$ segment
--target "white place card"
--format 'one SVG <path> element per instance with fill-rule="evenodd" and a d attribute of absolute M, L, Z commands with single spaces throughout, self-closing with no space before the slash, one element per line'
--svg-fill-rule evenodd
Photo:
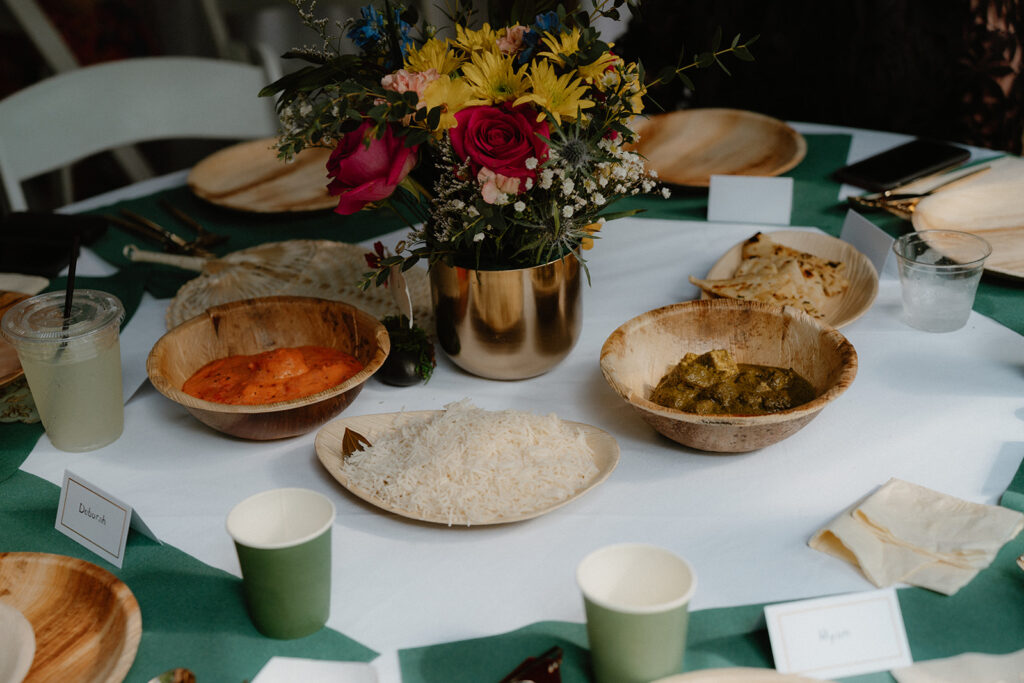
<path fill-rule="evenodd" d="M 909 666 L 912 661 L 897 595 L 893 588 L 850 594 L 765 606 L 765 615 L 776 668 L 780 673 L 800 675 L 824 679 L 845 677 Z"/>
<path fill-rule="evenodd" d="M 62 533 L 99 555 L 119 568 L 122 566 L 128 531 L 133 528 L 154 540 L 159 540 L 128 504 L 75 474 L 65 469 L 59 502 L 55 528 Z"/>
<path fill-rule="evenodd" d="M 707 221 L 712 222 L 741 223 L 752 223 L 776 225 L 789 225 L 791 220 L 794 182 L 792 178 L 782 177 L 712 175 L 710 179 Z"/>
<path fill-rule="evenodd" d="M 892 253 L 892 246 L 895 240 L 891 236 L 865 217 L 851 209 L 847 212 L 840 234 L 840 239 L 852 245 L 867 257 L 875 268 L 880 277 L 885 273 L 894 277 L 898 277 L 895 266 L 895 258 Z"/>
<path fill-rule="evenodd" d="M 306 683 L 377 683 L 378 679 L 375 671 L 370 664 L 363 663 L 305 659 L 275 656 L 271 658 L 253 679 L 252 683 L 289 683 L 293 681 L 302 681 Z"/>

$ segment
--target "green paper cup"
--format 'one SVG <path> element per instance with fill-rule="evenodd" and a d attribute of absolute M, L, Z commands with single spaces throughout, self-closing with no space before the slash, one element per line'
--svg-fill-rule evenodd
<path fill-rule="evenodd" d="M 283 488 L 256 494 L 237 504 L 227 516 L 227 530 L 234 542 L 242 573 L 245 598 L 252 622 L 260 632 L 272 638 L 291 639 L 310 635 L 324 626 L 329 615 L 330 599 L 331 532 L 335 515 L 334 505 L 328 498 L 314 491 L 296 488 Z"/>
<path fill-rule="evenodd" d="M 687 561 L 660 547 L 643 544 L 621 544 L 598 549 L 583 559 L 577 570 L 577 581 L 584 598 L 588 635 L 595 678 L 598 683 L 646 683 L 681 671 L 686 642 L 689 603 L 696 589 L 696 573 Z"/>

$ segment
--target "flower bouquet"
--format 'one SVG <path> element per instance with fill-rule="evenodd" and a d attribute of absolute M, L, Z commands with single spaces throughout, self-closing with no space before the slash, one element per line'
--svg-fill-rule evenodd
<path fill-rule="evenodd" d="M 457 0 L 446 15 L 452 26 L 445 30 L 419 23 L 415 10 L 384 0 L 382 7 L 364 6 L 360 16 L 339 24 L 336 32 L 313 14 L 315 1 L 293 0 L 304 23 L 320 34 L 321 46 L 288 52 L 310 63 L 265 88 L 262 95 L 277 95 L 282 128 L 277 149 L 287 159 L 308 145 L 334 148 L 328 164 L 329 191 L 340 199 L 336 211 L 345 215 L 382 203 L 396 209 L 414 226 L 407 240 L 398 244 L 395 252 L 372 255 L 365 285 L 386 283 L 391 274 L 419 261 L 493 270 L 532 267 L 588 249 L 602 222 L 634 212 L 611 213 L 610 206 L 623 197 L 659 190 L 653 174 L 645 170 L 643 158 L 627 149 L 636 138 L 628 123 L 644 109 L 644 99 L 650 87 L 676 77 L 689 83 L 685 71 L 716 65 L 727 52 L 749 61 L 751 40 L 721 47 L 716 35 L 711 50 L 668 68 L 648 82 L 641 64 L 624 61 L 592 26 L 598 18 L 617 19 L 626 0 L 595 0 L 591 10 L 558 8 L 538 15 L 513 18 L 506 27 L 474 26 L 474 9 Z M 356 53 L 343 52 L 342 37 L 352 41 Z"/>

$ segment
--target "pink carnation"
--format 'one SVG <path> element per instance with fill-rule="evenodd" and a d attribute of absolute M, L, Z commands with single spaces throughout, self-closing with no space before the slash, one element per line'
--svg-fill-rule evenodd
<path fill-rule="evenodd" d="M 481 186 L 481 195 L 485 202 L 489 204 L 496 204 L 504 194 L 517 194 L 519 190 L 521 179 L 516 177 L 508 177 L 494 172 L 487 168 L 481 168 L 477 175 L 477 179 Z"/>
<path fill-rule="evenodd" d="M 417 106 L 422 107 L 426 105 L 422 101 L 424 91 L 429 84 L 441 77 L 436 70 L 432 68 L 422 72 L 412 72 L 402 69 L 381 78 L 381 84 L 385 89 L 400 93 L 412 91 L 416 93 L 420 101 Z"/>
<path fill-rule="evenodd" d="M 525 33 L 530 30 L 528 27 L 518 24 L 508 28 L 503 36 L 497 39 L 497 45 L 503 54 L 513 54 L 517 53 L 521 50 Z"/>

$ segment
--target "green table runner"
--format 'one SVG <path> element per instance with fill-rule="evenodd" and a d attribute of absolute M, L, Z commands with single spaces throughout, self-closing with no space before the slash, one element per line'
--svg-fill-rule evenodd
<path fill-rule="evenodd" d="M 117 215 L 123 208 L 145 216 L 185 237 L 190 237 L 189 229 L 181 225 L 161 204 L 165 201 L 198 220 L 208 231 L 229 236 L 228 242 L 213 249 L 218 256 L 262 243 L 292 239 L 326 239 L 357 242 L 401 228 L 404 224 L 400 217 L 389 211 L 360 212 L 351 216 L 341 216 L 329 210 L 292 214 L 249 214 L 219 207 L 197 198 L 187 187 L 179 187 L 97 209 L 92 213 Z M 850 135 L 807 135 L 808 153 L 804 160 L 788 174 L 795 182 L 794 224 L 818 226 L 832 234 L 838 234 L 846 210 L 836 204 L 839 185 L 829 179 L 829 173 L 846 163 L 851 139 Z M 106 279 L 82 278 L 78 286 L 89 286 L 115 293 L 134 311 L 144 288 L 157 298 L 170 298 L 196 273 L 168 266 L 130 263 L 123 255 L 123 248 L 129 244 L 156 251 L 160 248 L 137 236 L 112 227 L 91 247 L 103 258 L 121 269 L 118 275 Z M 680 188 L 670 200 L 653 197 L 630 198 L 615 208 L 643 209 L 641 217 L 683 220 L 706 220 L 707 194 L 705 190 Z M 0 425 L 0 482 L 17 470 L 42 434 L 40 425 Z M 1024 333 L 1024 312 L 1015 311 L 1010 298 L 1014 290 L 985 305 L 1006 315 L 1020 315 L 1016 331 Z M 63 279 L 54 281 L 52 289 L 64 288 Z"/>
<path fill-rule="evenodd" d="M 0 549 L 6 552 L 44 552 L 70 556 L 89 561 L 115 574 L 130 587 L 141 608 L 143 632 L 137 655 L 126 681 L 143 683 L 168 669 L 185 666 L 195 673 L 199 681 L 238 682 L 251 679 L 272 656 L 367 662 L 375 658 L 378 653 L 327 627 L 302 639 L 285 641 L 266 638 L 256 631 L 246 613 L 240 578 L 209 566 L 168 545 L 161 545 L 133 531 L 129 533 L 123 569 L 117 569 L 54 529 L 60 488 L 29 473 L 18 472 L 0 486 Z M 231 543 L 225 531 L 225 544 Z"/>
<path fill-rule="evenodd" d="M 130 680 L 142 680 L 174 666 L 189 666 L 204 680 L 237 680 L 255 673 L 271 654 L 367 661 L 373 652 L 328 629 L 301 641 L 272 641 L 257 634 L 245 614 L 238 579 L 206 566 L 175 549 L 153 543 L 131 533 L 125 571 L 117 572 L 134 591 L 143 610 L 144 636 Z M 1024 588 L 1012 559 L 1024 549 L 1020 538 L 1002 552 L 994 565 L 952 599 L 915 589 L 900 591 L 915 659 L 928 659 L 963 650 L 1002 652 L 1022 647 L 1015 634 L 1024 633 L 1024 612 L 1009 608 L 990 615 L 981 605 L 1024 605 Z M 220 255 L 265 242 L 304 238 L 358 242 L 399 228 L 405 223 L 396 215 L 381 211 L 342 217 L 328 211 L 291 215 L 256 215 L 219 208 L 196 198 L 185 188 L 176 188 L 104 208 L 96 213 L 116 213 L 124 207 L 146 216 L 185 236 L 189 234 L 159 203 L 162 198 L 199 220 L 210 231 L 230 235 L 230 241 L 214 250 Z M 566 651 L 565 683 L 586 680 L 586 640 L 582 625 L 545 622 L 502 636 L 401 652 L 405 681 L 495 681 L 522 660 L 559 642 Z M 0 549 L 54 552 L 103 562 L 53 529 L 59 488 L 18 470 L 42 433 L 40 425 L 0 424 Z M 733 665 L 768 666 L 771 658 L 760 605 L 695 612 L 687 662 L 689 669 Z M 816 226 L 837 236 L 846 212 L 836 201 L 839 186 L 827 176 L 846 162 L 850 141 L 849 135 L 807 135 L 808 155 L 789 175 L 796 181 L 792 224 Z M 122 270 L 111 278 L 82 278 L 79 285 L 115 292 L 133 312 L 145 289 L 158 298 L 171 297 L 194 273 L 165 266 L 130 264 L 120 253 L 126 244 L 159 250 L 137 237 L 112 229 L 92 248 Z M 1024 334 L 1024 310 L 1019 283 L 986 278 L 980 286 L 974 309 Z M 707 192 L 680 189 L 672 199 L 633 198 L 615 208 L 646 208 L 641 217 L 684 220 L 706 220 Z M 877 213 L 870 217 L 895 236 L 909 229 L 909 224 Z M 1024 502 L 1024 474 L 1018 473 L 1016 495 Z M 955 613 L 955 629 L 944 631 Z M 53 289 L 63 288 L 63 281 L 54 281 Z M 855 680 L 890 680 L 863 676 Z M 219 606 L 213 615 L 207 605 Z"/>
<path fill-rule="evenodd" d="M 403 227 L 404 221 L 391 211 L 361 212 L 345 218 L 329 210 L 293 214 L 250 214 L 214 206 L 196 197 L 184 186 L 148 196 L 121 202 L 94 212 L 114 214 L 127 209 L 148 217 L 186 237 L 190 236 L 189 230 L 177 222 L 159 203 L 164 199 L 199 220 L 208 230 L 230 236 L 230 241 L 214 249 L 218 256 L 262 243 L 292 239 L 329 239 L 350 242 L 357 242 Z M 836 200 L 840 186 L 828 176 L 846 163 L 852 136 L 844 134 L 805 134 L 809 149 L 804 160 L 786 175 L 794 178 L 794 202 L 791 223 L 798 226 L 815 226 L 837 237 L 848 209 Z M 1018 299 L 1024 290 L 1020 282 L 986 275 L 979 288 L 974 309 L 1024 335 L 1024 308 Z M 644 209 L 638 217 L 683 220 L 706 220 L 707 192 L 701 189 L 678 188 L 669 200 L 651 196 L 629 198 L 615 205 L 613 210 Z M 170 298 L 194 273 L 166 266 L 146 265 L 146 288 L 157 298 Z M 160 250 L 155 244 L 147 244 L 144 239 L 112 228 L 92 247 L 104 258 L 120 268 L 128 264 L 122 253 L 123 246 L 131 243 L 147 249 Z M 910 223 L 883 213 L 873 213 L 868 217 L 894 236 L 910 231 Z"/>
<path fill-rule="evenodd" d="M 993 564 L 952 597 L 917 588 L 905 588 L 897 591 L 914 661 L 923 661 L 969 652 L 1003 654 L 1024 648 L 1024 576 L 1015 561 L 1024 551 L 1024 533 L 1003 547 Z M 499 680 L 526 657 L 539 655 L 557 644 L 564 650 L 563 683 L 587 683 L 591 680 L 585 625 L 565 622 L 540 622 L 506 634 L 400 651 L 403 683 L 475 683 Z M 691 614 L 684 671 L 741 666 L 767 668 L 773 667 L 770 643 L 763 615 L 763 604 L 696 611 Z M 1003 506 L 1024 512 L 1024 463 L 1001 500 Z M 881 683 L 895 680 L 887 671 L 841 679 L 853 683 Z"/>

